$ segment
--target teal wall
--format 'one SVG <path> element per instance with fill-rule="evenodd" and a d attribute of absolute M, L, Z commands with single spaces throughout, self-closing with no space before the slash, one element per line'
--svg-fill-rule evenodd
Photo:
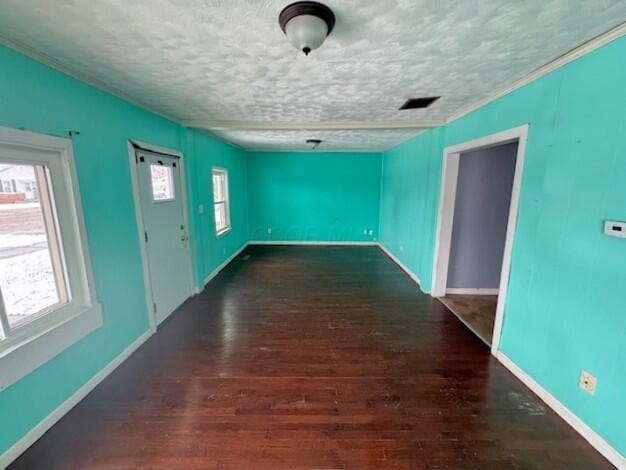
<path fill-rule="evenodd" d="M 149 328 L 128 160 L 127 139 L 131 138 L 178 150 L 195 142 L 194 152 L 186 157 L 187 171 L 196 171 L 198 179 L 191 198 L 193 208 L 202 202 L 207 210 L 202 217 L 193 211 L 192 223 L 196 231 L 193 249 L 200 253 L 193 257 L 197 279 L 202 279 L 247 239 L 244 159 L 241 152 L 204 135 L 182 129 L 176 124 L 141 109 L 21 55 L 4 47 L 0 47 L 0 126 L 16 128 L 67 137 L 69 130 L 79 130 L 81 135 L 73 137 L 73 145 L 97 294 L 103 306 L 103 326 L 24 378 L 0 393 L 0 455 L 64 401 Z M 211 208 L 207 203 L 210 181 L 207 174 L 213 161 L 232 169 L 231 192 L 235 192 L 233 210 L 233 232 L 217 242 L 209 229 Z"/>
<path fill-rule="evenodd" d="M 420 278 L 422 289 L 429 292 L 431 283 L 432 249 L 435 237 L 435 223 L 437 213 L 439 178 L 441 170 L 441 159 L 445 129 L 439 128 L 423 134 L 383 154 L 380 221 L 380 241 Z"/>
<path fill-rule="evenodd" d="M 194 214 L 194 225 L 192 229 L 192 249 L 194 253 L 196 286 L 202 288 L 205 280 L 214 270 L 248 242 L 248 212 L 246 152 L 228 144 L 196 131 L 185 130 L 184 150 L 191 163 L 186 169 L 192 194 L 190 198 L 192 202 L 190 209 Z M 231 222 L 231 231 L 216 238 L 213 204 L 212 182 L 211 173 L 214 165 L 228 170 Z M 204 210 L 200 213 L 200 204 Z"/>
<path fill-rule="evenodd" d="M 248 154 L 249 227 L 251 240 L 295 241 L 372 241 L 378 238 L 381 154 L 377 153 L 270 152 L 259 152 Z M 373 230 L 372 236 L 363 234 L 364 230 Z M 272 233 L 268 234 L 267 228 L 272 228 Z"/>
<path fill-rule="evenodd" d="M 626 240 L 607 237 L 601 233 L 604 219 L 626 220 L 626 66 L 626 38 L 621 38 L 439 129 L 421 135 L 384 155 L 381 228 L 381 241 L 421 277 L 425 290 L 430 289 L 434 234 L 443 148 L 524 124 L 530 123 L 517 227 L 513 249 L 512 268 L 500 348 L 510 358 L 621 453 L 626 456 L 626 407 L 623 400 L 626 387 L 626 310 L 623 302 L 626 273 Z M 580 369 L 587 369 L 599 379 L 595 396 L 587 395 L 578 388 Z"/>

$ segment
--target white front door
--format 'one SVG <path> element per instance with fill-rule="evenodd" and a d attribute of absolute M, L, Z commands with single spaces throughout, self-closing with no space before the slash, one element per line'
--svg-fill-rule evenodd
<path fill-rule="evenodd" d="M 139 185 L 140 200 L 145 232 L 144 237 L 148 261 L 150 284 L 154 303 L 153 308 L 157 325 L 165 319 L 192 294 L 191 275 L 187 230 L 185 226 L 183 190 L 179 158 L 138 150 L 136 156 Z"/>

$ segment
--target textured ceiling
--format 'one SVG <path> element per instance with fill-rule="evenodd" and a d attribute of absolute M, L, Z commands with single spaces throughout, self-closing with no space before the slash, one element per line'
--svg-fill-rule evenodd
<path fill-rule="evenodd" d="M 177 120 L 288 122 L 317 121 L 364 121 L 442 119 L 514 81 L 587 40 L 623 22 L 626 17 L 626 1 L 614 0 L 358 0 L 325 0 L 337 16 L 336 28 L 322 47 L 307 58 L 290 45 L 277 24 L 278 13 L 290 0 L 105 0 L 0 0 L 0 35 L 49 56 L 67 68 L 92 77 L 114 90 Z M 396 130 L 315 132 L 222 130 L 217 134 L 246 148 L 306 149 L 305 138 L 323 135 L 329 149 L 389 148 L 419 131 Z M 441 95 L 441 99 L 426 110 L 396 111 L 407 97 Z"/>
<path fill-rule="evenodd" d="M 384 151 L 390 147 L 389 142 L 401 143 L 420 132 L 412 129 L 386 129 L 384 130 L 289 130 L 255 131 L 241 130 L 215 131 L 211 132 L 218 137 L 251 150 L 271 150 L 280 149 L 289 150 L 295 148 L 301 150 L 311 150 L 313 145 L 305 143 L 307 139 L 319 139 L 323 142 L 317 147 L 317 151 Z"/>

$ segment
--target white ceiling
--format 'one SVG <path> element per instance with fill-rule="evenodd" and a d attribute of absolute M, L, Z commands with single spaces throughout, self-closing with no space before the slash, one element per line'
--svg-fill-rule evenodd
<path fill-rule="evenodd" d="M 68 69 L 103 83 L 113 92 L 131 97 L 134 101 L 179 121 L 245 121 L 283 128 L 286 123 L 339 121 L 368 122 L 441 120 L 518 79 L 569 50 L 626 20 L 626 1 L 615 0 L 325 0 L 338 17 L 335 29 L 322 47 L 307 58 L 290 46 L 277 23 L 278 14 L 290 0 L 0 0 L 0 34 L 15 44 L 28 47 L 59 62 Z M 305 139 L 318 137 L 326 141 L 319 149 L 352 150 L 379 150 L 389 148 L 416 134 L 419 130 L 268 130 L 222 129 L 214 133 L 248 149 L 308 149 Z M 407 97 L 439 95 L 443 97 L 426 110 L 396 111 Z"/>

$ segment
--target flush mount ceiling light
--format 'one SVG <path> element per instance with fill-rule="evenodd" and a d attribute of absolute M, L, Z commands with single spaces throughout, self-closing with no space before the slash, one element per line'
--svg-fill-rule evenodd
<path fill-rule="evenodd" d="M 279 23 L 281 28 L 286 35 L 291 44 L 306 55 L 321 46 L 326 38 L 331 32 L 335 23 L 335 17 L 331 9 L 325 5 L 314 1 L 299 1 L 291 4 L 284 8 L 279 16 Z"/>
<path fill-rule="evenodd" d="M 308 139 L 307 138 L 306 143 L 312 145 L 312 150 L 315 150 L 323 141 L 319 139 Z"/>

